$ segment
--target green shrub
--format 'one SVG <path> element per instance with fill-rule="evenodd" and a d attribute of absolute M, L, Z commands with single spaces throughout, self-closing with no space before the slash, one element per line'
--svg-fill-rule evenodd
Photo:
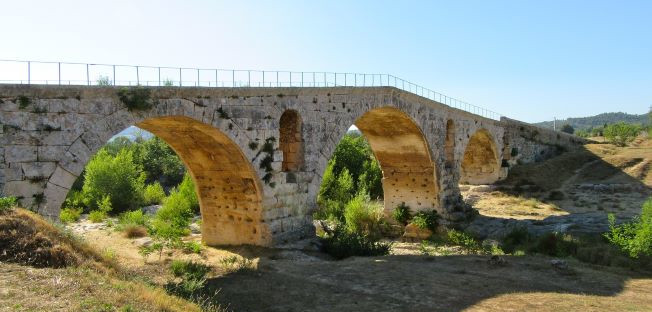
<path fill-rule="evenodd" d="M 421 229 L 428 229 L 435 232 L 437 228 L 439 217 L 438 213 L 434 210 L 432 210 L 427 212 L 421 211 L 415 214 L 412 218 L 410 222 L 415 225 Z"/>
<path fill-rule="evenodd" d="M 339 175 L 335 174 L 333 170 L 335 161 L 331 160 L 326 168 L 318 196 L 318 202 L 321 211 L 317 215 L 322 218 L 340 222 L 344 222 L 344 210 L 346 204 L 350 201 L 353 196 L 354 185 L 353 180 L 347 168 L 344 168 Z"/>
<path fill-rule="evenodd" d="M 636 136 L 640 133 L 641 129 L 639 125 L 625 123 L 623 122 L 613 124 L 609 125 L 604 129 L 604 136 L 610 141 L 614 144 L 618 146 L 626 146 L 629 142 L 633 141 Z"/>
<path fill-rule="evenodd" d="M 526 227 L 515 227 L 511 229 L 511 230 L 502 240 L 502 249 L 507 253 L 513 253 L 518 250 L 524 250 L 526 245 L 530 242 L 532 238 L 529 232 Z"/>
<path fill-rule="evenodd" d="M 203 247 L 201 243 L 193 241 L 189 242 L 183 242 L 181 246 L 180 246 L 183 251 L 187 253 L 189 253 L 200 254 L 203 249 Z"/>
<path fill-rule="evenodd" d="M 113 209 L 118 213 L 139 208 L 143 201 L 143 194 L 145 175 L 140 167 L 134 163 L 132 151 L 124 149 L 119 151 L 115 157 L 111 155 L 105 150 L 101 149 L 86 166 L 85 173 L 84 184 L 82 188 L 84 202 L 89 209 L 93 210 L 98 207 L 99 202 L 106 196 L 110 196 Z"/>
<path fill-rule="evenodd" d="M 410 209 L 404 202 L 402 203 L 396 207 L 392 213 L 392 217 L 399 223 L 404 225 L 408 225 L 407 224 L 411 218 L 412 217 L 410 213 Z"/>
<path fill-rule="evenodd" d="M 577 252 L 578 244 L 570 235 L 557 233 L 547 233 L 537 238 L 535 244 L 531 247 L 529 251 L 556 257 L 566 257 L 575 255 Z"/>
<path fill-rule="evenodd" d="M 98 209 L 94 210 L 89 213 L 89 219 L 91 222 L 96 223 L 103 222 L 108 216 L 112 209 L 110 196 L 106 195 L 108 196 L 104 196 L 102 200 L 98 203 Z"/>
<path fill-rule="evenodd" d="M 155 183 L 147 185 L 144 190 L 143 196 L 145 205 L 160 204 L 165 197 L 165 193 L 160 183 L 156 182 Z"/>
<path fill-rule="evenodd" d="M 179 190 L 173 189 L 169 196 L 163 201 L 163 204 L 154 217 L 155 221 L 162 221 L 168 223 L 172 226 L 179 228 L 188 228 L 194 215 L 191 206 L 191 204 L 185 194 L 180 192 Z"/>
<path fill-rule="evenodd" d="M 119 220 L 119 225 L 125 227 L 130 225 L 147 227 L 149 224 L 150 217 L 144 214 L 142 210 L 135 210 L 133 211 L 129 211 L 124 213 L 120 215 Z"/>
<path fill-rule="evenodd" d="M 481 250 L 481 244 L 474 238 L 470 235 L 461 231 L 453 230 L 452 229 L 447 231 L 447 241 L 452 244 L 460 246 L 468 250 L 472 251 L 476 251 Z"/>
<path fill-rule="evenodd" d="M 610 231 L 604 234 L 608 241 L 633 258 L 637 258 L 643 255 L 652 256 L 652 198 L 650 198 L 643 204 L 641 216 L 630 222 L 619 225 L 615 224 L 615 215 L 609 214 Z"/>
<path fill-rule="evenodd" d="M 153 106 L 150 98 L 151 94 L 150 89 L 139 86 L 131 88 L 124 87 L 119 90 L 117 94 L 119 99 L 130 111 L 135 110 L 145 110 L 149 109 Z"/>
<path fill-rule="evenodd" d="M 381 203 L 371 201 L 368 195 L 361 193 L 346 204 L 344 214 L 347 230 L 354 232 L 359 233 L 373 237 L 380 237 L 381 229 L 383 222 L 383 207 Z"/>
<path fill-rule="evenodd" d="M 173 260 L 170 266 L 170 270 L 174 276 L 186 279 L 202 279 L 211 271 L 211 267 L 197 262 L 192 261 L 178 260 Z"/>
<path fill-rule="evenodd" d="M 62 223 L 66 223 L 77 222 L 80 218 L 81 215 L 83 211 L 82 208 L 63 208 L 60 213 L 60 214 L 59 218 Z"/>
<path fill-rule="evenodd" d="M 17 201 L 16 197 L 9 196 L 11 197 L 0 197 L 0 213 L 3 212 L 8 211 L 12 209 L 16 206 L 17 202 Z"/>
<path fill-rule="evenodd" d="M 191 211 L 198 213 L 199 211 L 199 203 L 194 183 L 191 176 L 186 172 L 181 182 L 178 187 L 178 191 L 188 203 Z"/>
<path fill-rule="evenodd" d="M 389 254 L 392 244 L 379 242 L 363 234 L 348 231 L 343 225 L 338 225 L 331 235 L 322 238 L 322 250 L 337 259 L 343 259 L 352 256 L 376 256 Z"/>

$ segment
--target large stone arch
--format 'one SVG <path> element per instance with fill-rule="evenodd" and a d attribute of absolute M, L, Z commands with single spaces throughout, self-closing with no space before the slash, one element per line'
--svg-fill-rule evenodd
<path fill-rule="evenodd" d="M 488 184 L 493 183 L 499 180 L 501 175 L 499 155 L 496 142 L 490 132 L 485 129 L 479 129 L 471 136 L 466 146 L 461 163 L 460 183 L 465 184 Z"/>
<path fill-rule="evenodd" d="M 213 125 L 198 120 L 192 102 L 181 99 L 161 100 L 156 110 L 137 112 L 120 109 L 86 127 L 61 156 L 53 173 L 47 180 L 44 192 L 44 202 L 39 209 L 42 214 L 56 218 L 68 191 L 89 160 L 111 137 L 129 126 L 134 125 L 151 132 L 169 144 L 185 164 L 194 181 L 199 200 L 202 220 L 202 240 L 208 245 L 227 245 L 244 244 L 269 245 L 272 240 L 268 226 L 263 220 L 263 210 L 264 188 L 251 162 L 244 153 L 240 145 L 234 141 L 238 139 L 236 130 L 230 132 L 221 128 L 230 129 L 232 125 L 222 127 L 223 120 L 215 121 Z"/>

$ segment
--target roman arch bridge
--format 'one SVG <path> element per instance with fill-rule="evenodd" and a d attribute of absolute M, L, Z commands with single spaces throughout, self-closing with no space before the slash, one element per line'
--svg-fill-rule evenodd
<path fill-rule="evenodd" d="M 0 84 L 0 120 L 2 124 L 0 144 L 0 188 L 3 194 L 17 196 L 23 205 L 32 207 L 45 216 L 56 218 L 68 192 L 90 158 L 114 135 L 132 125 L 148 130 L 166 141 L 182 159 L 194 179 L 199 197 L 204 241 L 209 245 L 240 244 L 270 245 L 315 234 L 312 218 L 323 173 L 337 143 L 352 125 L 357 126 L 367 139 L 382 169 L 386 212 L 403 202 L 415 211 L 435 209 L 449 224 L 466 221 L 474 212 L 462 201 L 458 183 L 481 184 L 492 183 L 506 176 L 510 166 L 539 160 L 582 143 L 579 138 L 502 117 L 498 120 L 483 117 L 395 87 L 138 87 Z M 133 107 L 136 101 L 144 105 Z"/>

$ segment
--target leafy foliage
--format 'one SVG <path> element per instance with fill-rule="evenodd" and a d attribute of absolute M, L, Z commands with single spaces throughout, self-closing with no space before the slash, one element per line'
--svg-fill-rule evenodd
<path fill-rule="evenodd" d="M 8 211 L 15 207 L 17 203 L 17 201 L 16 197 L 11 196 L 9 197 L 0 197 L 0 213 L 3 212 Z"/>
<path fill-rule="evenodd" d="M 376 238 L 381 236 L 381 228 L 383 225 L 383 207 L 381 203 L 371 201 L 368 195 L 360 193 L 346 204 L 344 216 L 347 229 L 351 232 L 361 233 L 368 236 Z"/>
<path fill-rule="evenodd" d="M 652 197 L 644 203 L 640 217 L 631 222 L 618 225 L 615 222 L 615 216 L 612 214 L 609 215 L 610 229 L 605 235 L 609 242 L 616 246 L 633 258 L 637 258 L 643 255 L 652 256 Z"/>
<path fill-rule="evenodd" d="M 604 136 L 610 141 L 614 144 L 618 146 L 626 146 L 630 142 L 640 133 L 641 129 L 640 125 L 628 124 L 621 122 L 614 124 L 608 125 L 604 130 Z"/>
<path fill-rule="evenodd" d="M 427 211 L 421 211 L 417 213 L 412 217 L 411 222 L 418 227 L 422 229 L 428 229 L 434 232 L 437 228 L 439 217 L 438 213 L 434 210 L 426 212 Z"/>
<path fill-rule="evenodd" d="M 156 204 L 160 204 L 165 197 L 165 193 L 162 186 L 157 182 L 147 185 L 144 190 L 143 199 L 144 197 L 144 204 L 149 205 Z"/>
<path fill-rule="evenodd" d="M 91 160 L 86 167 L 85 179 L 82 189 L 84 204 L 92 210 L 98 208 L 100 201 L 108 195 L 111 200 L 111 205 L 115 212 L 120 212 L 139 208 L 143 201 L 142 195 L 143 193 L 145 176 L 140 167 L 134 162 L 132 150 L 121 150 L 115 157 L 110 155 L 106 150 L 100 150 Z"/>
<path fill-rule="evenodd" d="M 63 208 L 60 213 L 59 218 L 61 222 L 66 223 L 70 223 L 78 221 L 83 211 L 81 207 L 70 207 L 66 208 Z"/>
<path fill-rule="evenodd" d="M 89 215 L 89 220 L 94 223 L 97 223 L 102 222 L 108 217 L 108 213 L 110 213 L 112 209 L 111 200 L 110 196 L 106 194 L 98 204 L 98 209 L 91 211 Z"/>
<path fill-rule="evenodd" d="M 338 259 L 343 259 L 352 256 L 376 256 L 389 254 L 392 245 L 388 243 L 379 242 L 363 234 L 349 231 L 343 226 L 338 226 L 332 234 L 322 239 L 323 242 L 322 247 L 323 251 Z"/>
<path fill-rule="evenodd" d="M 412 217 L 410 213 L 410 208 L 403 202 L 395 208 L 393 212 L 392 211 L 392 216 L 397 222 L 401 224 L 406 225 Z"/>
<path fill-rule="evenodd" d="M 119 99 L 130 111 L 135 110 L 146 110 L 152 107 L 151 94 L 150 89 L 139 86 L 131 88 L 124 87 L 119 90 L 117 94 Z"/>

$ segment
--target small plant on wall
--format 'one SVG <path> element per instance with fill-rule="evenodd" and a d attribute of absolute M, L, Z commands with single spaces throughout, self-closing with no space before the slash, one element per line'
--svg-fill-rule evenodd
<path fill-rule="evenodd" d="M 117 94 L 121 102 L 125 104 L 130 111 L 137 110 L 145 110 L 150 109 L 153 105 L 151 98 L 151 92 L 149 89 L 142 87 L 136 87 L 132 88 L 124 87 L 119 90 Z"/>
<path fill-rule="evenodd" d="M 265 183 L 273 187 L 275 186 L 275 182 L 271 182 L 273 175 L 273 171 L 272 164 L 274 157 L 274 142 L 276 142 L 276 137 L 270 137 L 266 139 L 265 138 L 265 142 L 261 147 L 254 158 L 255 161 L 260 155 L 265 154 L 259 164 L 260 169 L 263 169 L 266 173 L 262 179 Z"/>

